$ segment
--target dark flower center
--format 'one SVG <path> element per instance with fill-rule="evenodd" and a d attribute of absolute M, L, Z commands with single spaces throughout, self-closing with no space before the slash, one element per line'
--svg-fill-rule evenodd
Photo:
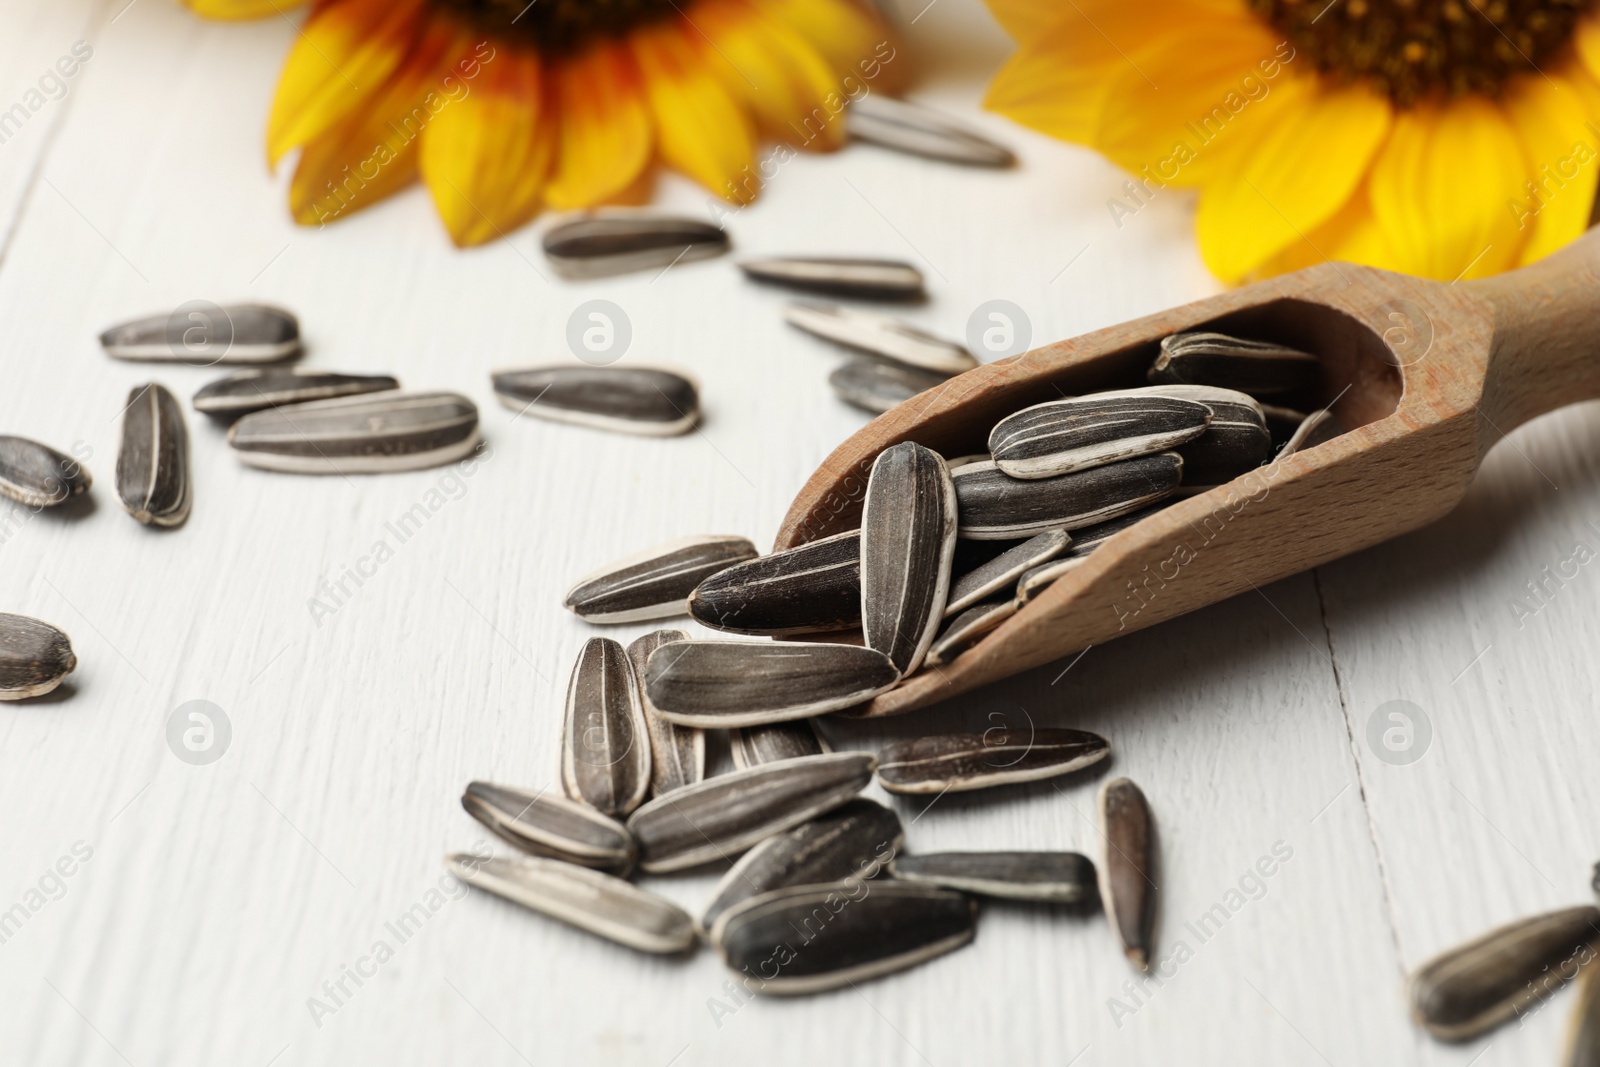
<path fill-rule="evenodd" d="M 1511 77 L 1540 70 L 1570 41 L 1576 20 L 1593 0 L 1247 0 L 1252 11 L 1283 33 L 1298 52 L 1321 72 L 1346 81 L 1366 80 L 1403 107 L 1428 99 L 1474 94 L 1498 97 Z"/>
<path fill-rule="evenodd" d="M 515 39 L 537 48 L 543 53 L 571 53 L 597 37 L 620 37 L 643 23 L 670 16 L 679 10 L 672 0 L 507 0 L 431 0 L 444 9 L 456 13 L 478 28 L 501 39 Z"/>

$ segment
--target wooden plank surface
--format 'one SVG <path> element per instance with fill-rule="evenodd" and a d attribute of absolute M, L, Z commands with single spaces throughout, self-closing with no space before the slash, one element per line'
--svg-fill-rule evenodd
<path fill-rule="evenodd" d="M 590 629 L 557 607 L 572 577 L 636 547 L 686 533 L 741 532 L 766 544 L 804 476 L 862 419 L 827 393 L 834 353 L 780 324 L 781 296 L 745 285 L 727 260 L 580 286 L 551 281 L 532 229 L 470 254 L 452 251 L 419 190 L 323 232 L 293 228 L 261 154 L 263 116 L 292 24 L 205 25 L 163 1 L 16 9 L 0 51 L 8 100 L 81 36 L 95 51 L 65 96 L 0 155 L 1 426 L 88 454 L 95 505 L 70 516 L 11 514 L 0 530 L 0 609 L 42 616 L 71 632 L 83 664 L 61 696 L 0 712 L 0 914 L 20 903 L 26 915 L 0 945 L 0 1024 L 15 1062 L 32 1064 L 779 1063 L 1370 1063 L 1552 1063 L 1566 1002 L 1483 1043 L 1442 1049 L 1417 1034 L 1398 994 L 1402 969 L 1493 922 L 1585 897 L 1594 840 L 1595 600 L 1587 565 L 1526 619 L 1507 602 L 1582 541 L 1600 550 L 1600 434 L 1590 407 L 1535 423 L 1498 449 L 1464 508 L 1432 530 L 1027 675 L 925 718 L 830 726 L 836 744 L 864 748 L 932 726 L 1071 725 L 1101 731 L 1156 805 L 1164 857 L 1161 981 L 1136 985 L 1103 923 L 1031 908 L 987 906 L 976 944 L 918 971 L 804 1001 L 735 1001 L 717 959 L 648 960 L 481 896 L 439 896 L 442 854 L 486 840 L 457 802 L 472 777 L 538 786 L 554 781 L 564 673 Z M 981 302 L 1005 298 L 1026 309 L 1036 341 L 1068 336 L 1212 292 L 1191 245 L 1189 201 L 1165 194 L 1118 229 L 1103 206 L 1124 178 L 1090 154 L 1021 132 L 976 109 L 984 80 L 1009 46 L 977 3 L 947 0 L 899 18 L 926 71 L 917 93 L 976 120 L 1017 147 L 1024 165 L 1004 174 L 940 167 L 865 147 L 785 165 L 760 203 L 728 220 L 740 252 L 862 252 L 910 257 L 927 269 L 934 298 L 911 316 L 957 337 Z M 211 372 L 111 364 L 94 343 L 105 324 L 197 299 L 279 300 L 302 315 L 314 367 L 397 373 L 408 386 L 458 389 L 480 403 L 491 453 L 467 478 L 442 470 L 379 478 L 296 478 L 241 469 L 214 426 L 193 420 L 196 506 L 187 526 L 164 534 L 135 526 L 110 491 L 119 413 L 129 388 L 153 375 L 187 397 Z M 517 418 L 492 403 L 490 368 L 564 359 L 567 316 L 595 296 L 620 304 L 635 330 L 628 361 L 676 363 L 703 381 L 705 428 L 680 440 L 638 441 Z M 987 796 L 900 803 L 910 848 L 1071 847 L 1095 853 L 1094 775 Z M 1414 765 L 1383 762 L 1364 737 L 1371 713 L 1400 698 L 1426 709 L 1433 745 Z M 215 764 L 181 763 L 165 736 L 174 708 L 200 698 L 225 710 L 233 738 Z M 689 908 L 706 899 L 714 873 L 651 880 Z M 393 555 L 360 584 L 326 592 L 382 540 Z M 382 942 L 394 953 L 358 986 L 328 990 Z M 703 192 L 667 179 L 664 201 L 703 212 Z M 403 542 L 388 525 L 421 503 L 429 518 Z M 408 913 L 428 916 L 403 940 L 389 928 Z"/>

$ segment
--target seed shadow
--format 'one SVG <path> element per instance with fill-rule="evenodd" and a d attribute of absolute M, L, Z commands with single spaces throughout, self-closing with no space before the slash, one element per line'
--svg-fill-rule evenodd
<path fill-rule="evenodd" d="M 60 704 L 72 699 L 78 691 L 77 685 L 72 680 L 65 680 L 53 690 L 45 694 L 8 703 L 15 707 L 39 706 Z"/>
<path fill-rule="evenodd" d="M 73 523 L 81 521 L 93 515 L 99 507 L 92 489 L 72 497 L 56 506 L 39 509 L 37 515 L 50 521 L 61 523 Z"/>

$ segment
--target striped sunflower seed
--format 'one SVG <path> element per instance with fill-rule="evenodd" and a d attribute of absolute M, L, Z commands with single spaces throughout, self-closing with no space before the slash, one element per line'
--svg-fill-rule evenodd
<path fill-rule="evenodd" d="M 1157 395 L 1201 403 L 1211 409 L 1212 417 L 1208 430 L 1199 437 L 1174 449 L 1184 461 L 1183 482 L 1178 495 L 1193 495 L 1229 482 L 1266 462 L 1271 457 L 1271 435 L 1267 428 L 1263 406 L 1251 396 L 1236 390 L 1194 385 L 1165 385 L 1118 392 L 1116 396 Z"/>
<path fill-rule="evenodd" d="M 1064 575 L 1087 561 L 1087 553 L 1053 561 L 1027 570 L 1018 580 L 1014 602 L 1019 608 L 1035 599 L 1038 595 Z"/>
<path fill-rule="evenodd" d="M 702 728 L 741 727 L 804 718 L 856 705 L 896 685 L 900 674 L 884 653 L 859 646 L 832 643 L 689 641 L 662 646 L 649 657 L 645 687 L 650 699 L 668 721 Z"/>
<path fill-rule="evenodd" d="M 812 993 L 857 983 L 917 965 L 967 944 L 976 932 L 976 902 L 966 895 L 923 885 L 880 880 L 841 885 L 802 886 L 775 890 L 741 903 L 721 917 L 717 944 L 728 967 L 743 974 L 754 991 L 777 996 Z"/>
<path fill-rule="evenodd" d="M 967 126 L 935 110 L 871 92 L 855 100 L 846 112 L 846 131 L 851 138 L 904 153 L 952 163 L 981 167 L 1003 168 L 1013 166 L 1016 158 L 1011 151 Z"/>
<path fill-rule="evenodd" d="M 1283 446 L 1293 435 L 1295 431 L 1306 418 L 1306 414 L 1295 409 L 1267 404 L 1262 404 L 1264 419 L 1272 438 L 1274 453 L 1280 452 Z"/>
<path fill-rule="evenodd" d="M 651 796 L 660 796 L 705 778 L 706 740 L 704 731 L 672 723 L 662 718 L 645 691 L 644 679 L 647 662 L 651 653 L 664 644 L 688 639 L 688 634 L 679 630 L 658 630 L 637 639 L 626 648 L 633 669 L 648 732 L 651 751 Z"/>
<path fill-rule="evenodd" d="M 1073 531 L 1073 541 L 1068 553 L 1073 556 L 1084 556 L 1114 535 L 1137 524 L 1146 518 L 1170 506 L 1174 501 L 1168 500 L 1147 508 L 1132 512 L 1114 519 Z"/>
<path fill-rule="evenodd" d="M 553 227 L 543 236 L 543 250 L 559 274 L 570 279 L 596 278 L 659 268 L 716 257 L 727 252 L 730 246 L 726 232 L 712 224 L 690 218 L 625 214 L 582 218 Z"/>
<path fill-rule="evenodd" d="M 1148 970 L 1154 951 L 1154 935 L 1157 907 L 1156 863 L 1157 847 L 1155 826 L 1146 798 L 1138 786 L 1125 777 L 1104 783 L 1098 797 L 1099 820 L 1104 847 L 1100 869 L 1100 895 L 1108 917 L 1129 960 L 1140 970 Z"/>
<path fill-rule="evenodd" d="M 1596 1067 L 1600 1062 L 1600 968 L 1590 966 L 1583 971 L 1579 986 L 1578 1001 L 1569 1024 L 1562 1063 L 1566 1067 Z"/>
<path fill-rule="evenodd" d="M 869 800 L 857 798 L 794 828 L 767 838 L 744 854 L 720 880 L 698 925 L 715 942 L 720 932 L 719 921 L 731 908 L 760 894 L 787 887 L 836 883 L 851 879 L 867 880 L 876 876 L 897 852 L 904 838 L 900 818 L 888 808 Z"/>
<path fill-rule="evenodd" d="M 1134 512 L 1175 493 L 1182 479 L 1182 459 L 1171 452 L 1136 458 L 1051 478 L 1023 481 L 1011 478 L 992 463 L 969 463 L 952 473 L 959 510 L 959 537 L 977 540 L 1003 540 L 1023 538 L 1057 528 L 1072 530 L 1101 523 Z"/>
<path fill-rule="evenodd" d="M 192 402 L 197 411 L 213 416 L 230 417 L 274 407 L 399 389 L 399 380 L 387 375 L 361 375 L 309 370 L 270 369 L 238 373 L 209 383 L 194 395 Z"/>
<path fill-rule="evenodd" d="M 17 436 L 0 436 L 0 493 L 32 509 L 55 506 L 88 491 L 92 483 L 91 475 L 77 460 L 38 442 Z"/>
<path fill-rule="evenodd" d="M 732 856 L 761 841 L 841 805 L 869 785 L 876 762 L 872 754 L 852 752 L 807 757 L 758 766 L 707 779 L 647 803 L 632 814 L 626 827 L 638 844 L 640 869 L 653 873 L 687 869 Z"/>
<path fill-rule="evenodd" d="M 1581 964 L 1593 959 L 1600 942 L 1600 909 L 1585 905 L 1523 919 L 1500 927 L 1430 960 L 1407 979 L 1414 1018 L 1437 1038 L 1449 1041 L 1467 1041 L 1520 1014 L 1523 1008 L 1547 996 L 1577 973 Z"/>
<path fill-rule="evenodd" d="M 826 305 L 790 304 L 784 311 L 785 321 L 800 329 L 833 342 L 916 369 L 944 376 L 960 374 L 979 365 L 977 360 L 963 345 L 942 339 L 900 319 L 878 313 Z"/>
<path fill-rule="evenodd" d="M 794 720 L 784 722 L 732 729 L 729 736 L 732 758 L 737 769 L 744 769 L 783 760 L 823 754 L 832 751 L 816 729 L 813 720 Z"/>
<path fill-rule="evenodd" d="M 1094 764 L 1109 755 L 1109 743 L 1099 735 L 1072 729 L 1040 728 L 1025 736 L 1015 731 L 996 728 L 982 733 L 961 733 L 925 736 L 889 745 L 879 753 L 879 784 L 895 794 L 924 794 L 967 791 L 1064 775 Z"/>
<path fill-rule="evenodd" d="M 264 305 L 242 304 L 217 307 L 211 312 L 194 311 L 184 315 L 173 313 L 138 319 L 111 328 L 102 333 L 99 340 L 107 354 L 122 360 L 178 362 L 194 365 L 273 363 L 297 358 L 301 352 L 301 337 L 297 317 L 284 309 Z"/>
<path fill-rule="evenodd" d="M 55 689 L 78 665 L 68 635 L 54 626 L 28 616 L 0 613 L 0 700 L 11 701 L 46 695 Z"/>
<path fill-rule="evenodd" d="M 1193 401 L 1155 395 L 1108 397 L 1101 393 L 1038 404 L 1007 416 L 994 426 L 987 441 L 997 467 L 1012 478 L 1041 479 L 1164 451 L 1202 436 L 1212 420 L 1209 407 Z"/>
<path fill-rule="evenodd" d="M 976 463 L 992 461 L 992 455 L 986 452 L 963 455 L 946 460 L 947 469 L 953 471 L 960 467 Z"/>
<path fill-rule="evenodd" d="M 1093 903 L 1098 899 L 1095 866 L 1086 856 L 1072 852 L 958 852 L 897 856 L 889 866 L 890 873 L 899 880 L 932 884 L 946 888 L 990 897 L 1077 905 Z"/>
<path fill-rule="evenodd" d="M 159 384 L 151 383 L 133 389 L 124 413 L 116 473 L 116 491 L 125 509 L 140 523 L 170 527 L 183 524 L 191 509 L 188 435 L 180 405 L 170 392 Z"/>
<path fill-rule="evenodd" d="M 924 281 L 921 272 L 906 262 L 865 258 L 773 257 L 742 262 L 739 266 L 747 276 L 756 281 L 797 289 L 863 299 L 890 300 L 913 300 L 924 296 Z"/>
<path fill-rule="evenodd" d="M 462 806 L 469 814 L 506 841 L 530 853 L 588 867 L 625 873 L 633 866 L 637 846 L 623 825 L 583 805 L 541 790 L 537 793 L 477 781 L 470 783 L 462 798 Z"/>
<path fill-rule="evenodd" d="M 555 860 L 529 857 L 489 858 L 457 853 L 446 857 L 449 870 L 461 881 L 588 932 L 642 952 L 668 954 L 685 951 L 696 942 L 692 917 L 672 902 L 615 876 Z"/>
<path fill-rule="evenodd" d="M 638 685 L 626 652 L 617 641 L 596 636 L 586 642 L 573 668 L 566 697 L 561 772 L 564 790 L 570 799 L 585 803 L 607 816 L 620 819 L 639 806 L 649 788 L 651 777 L 650 749 Z"/>
<path fill-rule="evenodd" d="M 448 392 L 387 393 L 339 398 L 266 409 L 245 415 L 230 428 L 227 441 L 245 464 L 263 469 L 306 474 L 388 473 L 420 469 L 452 462 L 471 453 L 479 441 L 478 409 L 468 398 Z"/>
<path fill-rule="evenodd" d="M 674 540 L 616 560 L 580 579 L 565 596 L 564 606 L 591 623 L 622 623 L 670 617 L 688 613 L 688 598 L 703 581 L 736 564 L 757 558 L 759 552 L 748 539 L 732 536 L 701 536 Z"/>
<path fill-rule="evenodd" d="M 1149 380 L 1155 383 L 1208 385 L 1241 391 L 1256 396 L 1282 394 L 1312 387 L 1317 383 L 1320 361 L 1313 355 L 1291 347 L 1274 343 L 1236 338 L 1222 333 L 1198 331 L 1170 335 L 1162 340 L 1159 354 L 1149 372 Z"/>
<path fill-rule="evenodd" d="M 1309 449 L 1334 438 L 1346 431 L 1329 409 L 1321 409 L 1305 417 L 1278 453 L 1279 458 Z"/>
<path fill-rule="evenodd" d="M 930 668 L 941 666 L 951 661 L 1017 612 L 1020 605 L 1018 598 L 1008 595 L 1003 598 L 974 605 L 952 618 L 931 644 L 923 665 Z"/>
<path fill-rule="evenodd" d="M 573 366 L 561 365 L 495 372 L 492 376 L 493 389 L 504 407 L 544 419 L 622 433 L 649 436 L 675 436 L 691 431 L 700 419 L 699 391 L 693 380 L 681 374 L 660 368 L 608 366 Z"/>
<path fill-rule="evenodd" d="M 902 442 L 879 453 L 870 473 L 863 506 L 861 540 L 862 622 L 867 646 L 885 653 L 902 676 L 917 670 L 943 619 L 956 536 L 956 502 L 951 477 L 938 453 L 914 442 Z"/>
<path fill-rule="evenodd" d="M 1055 529 L 1040 533 L 959 577 L 952 584 L 945 608 L 945 617 L 950 617 L 1013 585 L 1024 572 L 1049 561 L 1068 549 L 1074 539 L 1063 530 Z"/>
<path fill-rule="evenodd" d="M 873 414 L 881 414 L 914 397 L 944 384 L 950 379 L 946 376 L 867 358 L 856 358 L 848 361 L 831 372 L 828 381 L 836 396 L 850 405 Z"/>
<path fill-rule="evenodd" d="M 781 635 L 854 629 L 860 625 L 860 531 L 852 530 L 735 565 L 703 581 L 688 599 L 688 612 L 697 622 L 714 629 L 750 635 Z"/>

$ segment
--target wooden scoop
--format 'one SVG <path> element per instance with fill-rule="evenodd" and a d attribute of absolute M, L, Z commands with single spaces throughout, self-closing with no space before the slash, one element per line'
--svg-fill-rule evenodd
<path fill-rule="evenodd" d="M 1597 229 L 1531 267 L 1498 277 L 1452 285 L 1333 262 L 1044 347 L 973 370 L 874 419 L 833 452 L 795 498 L 777 537 L 777 550 L 859 526 L 863 493 L 874 458 L 885 447 L 912 439 L 949 457 L 985 451 L 988 431 L 1004 415 L 1042 401 L 1142 382 L 1163 336 L 1200 329 L 1286 343 L 1321 357 L 1321 396 L 1349 432 L 1200 495 L 1179 502 L 1111 538 L 997 629 L 944 667 L 922 671 L 859 710 L 866 717 L 907 712 L 1263 585 L 1418 528 L 1448 513 L 1461 499 L 1487 449 L 1525 421 L 1563 405 L 1600 396 L 1600 236 Z"/>

